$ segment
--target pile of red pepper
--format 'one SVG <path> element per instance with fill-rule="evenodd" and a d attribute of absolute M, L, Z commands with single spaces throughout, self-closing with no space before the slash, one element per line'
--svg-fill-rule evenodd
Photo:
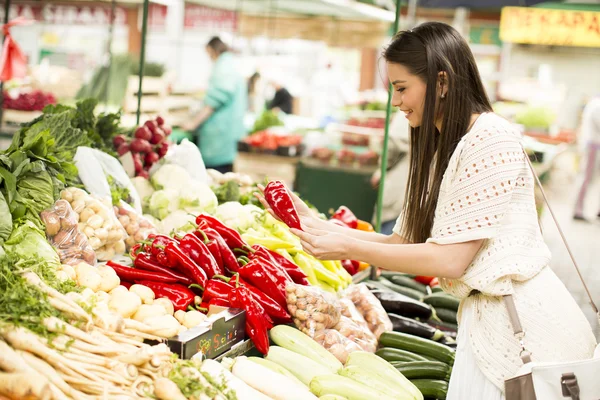
<path fill-rule="evenodd" d="M 285 287 L 291 283 L 308 285 L 307 277 L 299 267 L 279 254 L 259 245 L 251 247 L 244 242 L 238 232 L 226 226 L 217 219 L 206 214 L 201 214 L 196 218 L 197 230 L 180 237 L 171 237 L 163 235 L 150 235 L 148 239 L 132 248 L 130 254 L 134 261 L 132 268 L 112 262 L 108 262 L 120 278 L 123 285 L 142 284 L 152 289 L 157 297 L 167 297 L 173 302 L 175 310 L 185 310 L 194 306 L 206 311 L 211 305 L 240 308 L 246 311 L 246 331 L 258 350 L 265 354 L 268 350 L 268 330 L 276 323 L 290 323 L 291 319 L 287 311 Z M 236 253 L 242 254 L 238 259 Z"/>

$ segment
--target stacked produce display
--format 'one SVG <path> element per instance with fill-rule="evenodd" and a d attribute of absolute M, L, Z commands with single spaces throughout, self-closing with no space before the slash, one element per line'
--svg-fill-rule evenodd
<path fill-rule="evenodd" d="M 148 164 L 148 175 L 132 170 L 131 182 L 123 182 L 124 170 L 110 155 L 127 143 L 133 144 L 142 133 L 121 129 L 118 114 L 94 114 L 95 101 L 85 100 L 72 107 L 60 105 L 47 107 L 41 117 L 21 127 L 9 149 L 0 153 L 0 243 L 0 399 L 42 398 L 47 399 L 289 399 L 444 399 L 454 358 L 457 300 L 438 291 L 436 280 L 388 272 L 377 280 L 354 285 L 352 275 L 368 266 L 357 261 L 318 260 L 305 252 L 289 227 L 302 229 L 289 193 L 281 182 L 269 182 L 264 195 L 276 219 L 257 201 L 218 201 L 241 188 L 250 198 L 257 188 L 246 176 L 209 173 L 215 189 L 167 156 Z M 357 219 L 348 208 L 340 207 L 329 220 L 352 229 L 372 230 L 371 225 Z M 100 152 L 105 163 L 93 171 L 83 171 L 77 153 L 86 147 Z M 231 325 L 226 332 L 211 332 L 216 322 L 239 311 L 242 336 Z M 166 135 L 153 145 L 168 143 L 166 123 L 158 118 L 150 123 Z M 201 352 L 190 358 L 178 349 L 191 340 Z M 202 360 L 215 340 L 222 361 Z M 236 347 L 252 340 L 247 354 L 235 357 Z M 163 145 L 173 152 L 180 146 Z"/>

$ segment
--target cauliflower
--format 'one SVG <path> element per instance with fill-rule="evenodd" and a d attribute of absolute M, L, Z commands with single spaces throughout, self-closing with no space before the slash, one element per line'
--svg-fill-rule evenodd
<path fill-rule="evenodd" d="M 187 212 L 198 214 L 204 212 L 211 214 L 214 213 L 218 205 L 217 197 L 208 185 L 195 181 L 191 181 L 187 186 L 179 190 L 179 208 Z"/>
<path fill-rule="evenodd" d="M 131 181 L 137 192 L 143 204 L 144 204 L 154 192 L 154 188 L 153 188 L 148 180 L 142 177 L 138 177 L 132 178 Z"/>
<path fill-rule="evenodd" d="M 174 231 L 176 232 L 181 231 L 189 231 L 195 229 L 195 217 L 187 212 L 181 210 L 177 210 L 170 214 L 165 219 L 161 221 L 161 228 L 160 232 L 164 234 L 169 234 Z"/>
<path fill-rule="evenodd" d="M 173 212 L 179 210 L 179 202 L 178 191 L 171 189 L 167 189 L 154 192 L 150 198 L 148 204 L 149 211 L 151 215 L 161 220 L 165 218 Z"/>
<path fill-rule="evenodd" d="M 160 189 L 172 189 L 178 191 L 188 186 L 192 181 L 192 179 L 188 172 L 183 168 L 174 164 L 166 164 L 162 166 L 152 175 L 151 180 L 155 188 Z"/>
<path fill-rule="evenodd" d="M 241 232 L 244 232 L 248 229 L 255 226 L 257 222 L 257 218 L 263 214 L 263 210 L 253 205 L 243 205 L 238 202 L 226 202 L 217 207 L 214 216 L 220 220 L 226 225 Z"/>

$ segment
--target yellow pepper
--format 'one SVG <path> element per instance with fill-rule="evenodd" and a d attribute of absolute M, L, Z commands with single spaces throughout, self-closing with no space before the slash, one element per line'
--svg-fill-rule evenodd
<path fill-rule="evenodd" d="M 241 235 L 244 241 L 251 246 L 258 244 L 262 245 L 271 250 L 283 249 L 292 250 L 301 250 L 293 243 L 291 243 L 272 236 L 259 236 L 248 233 L 245 233 Z"/>
<path fill-rule="evenodd" d="M 359 266 L 358 270 L 361 271 L 368 269 L 370 265 L 369 264 L 364 262 L 361 262 L 360 261 Z"/>
<path fill-rule="evenodd" d="M 369 222 L 361 220 L 358 220 L 358 223 L 356 229 L 359 230 L 369 232 L 374 232 L 374 230 L 373 226 Z"/>
<path fill-rule="evenodd" d="M 319 282 L 317 278 L 311 262 L 307 255 L 300 251 L 299 250 L 293 258 L 294 261 L 303 272 L 307 275 L 307 279 L 311 285 L 318 286 Z"/>

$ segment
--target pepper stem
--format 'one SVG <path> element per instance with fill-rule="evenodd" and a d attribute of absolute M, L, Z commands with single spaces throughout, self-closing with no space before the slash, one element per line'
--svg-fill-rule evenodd
<path fill-rule="evenodd" d="M 249 252 L 246 250 L 238 248 L 234 248 L 233 251 L 236 253 L 240 253 L 246 255 L 248 255 Z"/>
<path fill-rule="evenodd" d="M 199 285 L 194 283 L 194 284 L 189 285 L 188 288 L 193 289 L 191 288 L 196 288 L 202 291 L 206 290 L 201 286 Z"/>
<path fill-rule="evenodd" d="M 207 312 L 208 314 L 208 308 L 202 307 L 198 307 L 197 310 L 201 312 L 206 314 Z"/>
<path fill-rule="evenodd" d="M 228 283 L 232 279 L 223 275 L 215 275 L 214 274 L 213 279 L 218 279 Z"/>
<path fill-rule="evenodd" d="M 209 241 L 208 236 L 203 232 L 204 231 L 200 229 L 196 229 L 196 232 L 198 232 L 203 236 L 203 240 L 204 244 L 207 244 Z"/>

